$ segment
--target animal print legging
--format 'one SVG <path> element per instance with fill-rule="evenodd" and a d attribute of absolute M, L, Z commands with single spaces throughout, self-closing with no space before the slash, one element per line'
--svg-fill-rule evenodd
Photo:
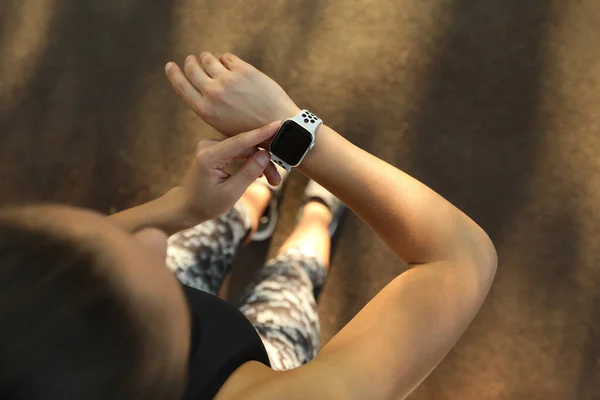
<path fill-rule="evenodd" d="M 269 356 L 272 368 L 276 370 L 285 370 L 298 367 L 314 358 L 319 349 L 319 335 L 320 329 L 315 298 L 322 287 L 326 277 L 326 270 L 323 262 L 316 255 L 293 247 L 267 263 L 260 271 L 242 299 L 239 309 L 251 322 L 261 337 Z M 242 203 L 238 203 L 229 213 L 217 219 L 206 222 L 191 229 L 178 233 L 170 238 L 167 256 L 167 264 L 175 273 L 182 283 L 200 290 L 216 295 L 230 267 L 240 244 L 249 233 L 251 224 L 249 214 Z"/>

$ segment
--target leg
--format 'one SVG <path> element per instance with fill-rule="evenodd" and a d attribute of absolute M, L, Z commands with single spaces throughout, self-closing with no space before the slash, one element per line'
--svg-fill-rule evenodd
<path fill-rule="evenodd" d="M 311 202 L 306 205 L 302 217 L 294 231 L 282 247 L 277 257 L 269 262 L 260 272 L 255 282 L 251 285 L 240 309 L 253 324 L 263 340 L 271 361 L 272 368 L 276 370 L 284 370 L 298 367 L 314 358 L 318 351 L 320 330 L 316 298 L 326 278 L 330 254 L 329 224 L 331 220 L 329 209 L 319 203 Z"/>
<path fill-rule="evenodd" d="M 239 247 L 243 240 L 250 237 L 258 225 L 259 219 L 270 200 L 270 190 L 263 185 L 259 184 L 252 184 L 235 207 L 226 214 L 214 220 L 208 221 L 190 229 L 177 233 L 170 238 L 167 254 L 167 264 L 182 283 L 200 290 L 216 295 L 229 269 Z"/>

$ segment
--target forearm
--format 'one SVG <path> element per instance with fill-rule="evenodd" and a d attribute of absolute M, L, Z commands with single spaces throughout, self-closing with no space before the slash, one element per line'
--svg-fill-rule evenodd
<path fill-rule="evenodd" d="M 454 260 L 478 251 L 474 246 L 481 242 L 490 242 L 484 232 L 470 219 L 446 200 L 423 184 L 389 164 L 353 145 L 327 126 L 323 126 L 318 130 L 316 146 L 303 162 L 301 170 L 311 178 L 319 182 L 342 200 L 387 243 L 400 259 L 409 264 L 419 264 L 450 259 Z"/>
<path fill-rule="evenodd" d="M 161 230 L 170 235 L 182 230 L 189 228 L 201 222 L 193 218 L 185 212 L 185 205 L 182 197 L 180 193 L 181 188 L 175 188 L 164 195 L 152 201 L 117 213 L 110 216 L 110 218 L 113 222 L 130 232 L 135 232 L 145 228 L 153 227 Z"/>
<path fill-rule="evenodd" d="M 496 255 L 493 245 L 483 230 L 459 210 L 429 188 L 399 170 L 356 147 L 325 126 L 317 133 L 318 141 L 311 155 L 306 158 L 302 171 L 325 186 L 342 200 L 385 241 L 400 259 L 414 267 L 398 276 L 367 304 L 355 318 L 323 348 L 313 364 L 316 376 L 324 376 L 327 371 L 336 369 L 336 380 L 327 384 L 336 386 L 345 393 L 341 396 L 350 399 L 372 398 L 377 399 L 405 398 L 435 367 L 453 346 L 471 322 L 488 293 L 496 268 Z"/>

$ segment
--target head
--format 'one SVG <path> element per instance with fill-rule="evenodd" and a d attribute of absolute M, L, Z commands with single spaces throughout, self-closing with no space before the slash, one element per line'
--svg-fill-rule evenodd
<path fill-rule="evenodd" d="M 145 230 L 132 235 L 112 224 L 108 218 L 92 212 L 73 208 L 44 206 L 13 209 L 0 212 L 0 398 L 43 399 L 79 398 L 88 400 L 123 399 L 172 399 L 180 397 L 184 390 L 190 335 L 189 318 L 186 300 L 176 279 L 165 266 L 166 236 L 157 230 Z"/>

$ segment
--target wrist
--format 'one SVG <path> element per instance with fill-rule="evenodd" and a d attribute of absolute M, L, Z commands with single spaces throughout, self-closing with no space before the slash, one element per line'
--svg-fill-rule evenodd
<path fill-rule="evenodd" d="M 190 218 L 187 214 L 180 188 L 175 188 L 159 198 L 135 207 L 121 211 L 110 216 L 112 221 L 127 231 L 132 232 L 136 232 L 142 229 L 153 227 L 162 230 L 167 234 L 171 234 L 189 227 L 193 226 L 193 218 Z"/>
<path fill-rule="evenodd" d="M 157 214 L 162 216 L 161 224 L 168 233 L 173 233 L 190 228 L 201 223 L 205 220 L 193 210 L 189 203 L 185 188 L 177 186 L 167 192 L 167 193 L 153 201 L 154 209 L 158 211 Z"/>
<path fill-rule="evenodd" d="M 276 120 L 282 120 L 282 121 L 292 117 L 299 113 L 301 110 L 296 104 L 292 102 L 292 103 L 284 106 L 277 110 L 274 114 L 274 119 L 270 121 L 267 121 L 267 123 L 270 123 Z"/>
<path fill-rule="evenodd" d="M 323 164 L 336 154 L 329 150 L 335 147 L 334 141 L 335 141 L 337 133 L 323 123 L 317 129 L 315 135 L 315 143 L 313 148 L 306 156 L 297 169 L 307 176 L 312 177 L 312 172 L 324 167 Z"/>

